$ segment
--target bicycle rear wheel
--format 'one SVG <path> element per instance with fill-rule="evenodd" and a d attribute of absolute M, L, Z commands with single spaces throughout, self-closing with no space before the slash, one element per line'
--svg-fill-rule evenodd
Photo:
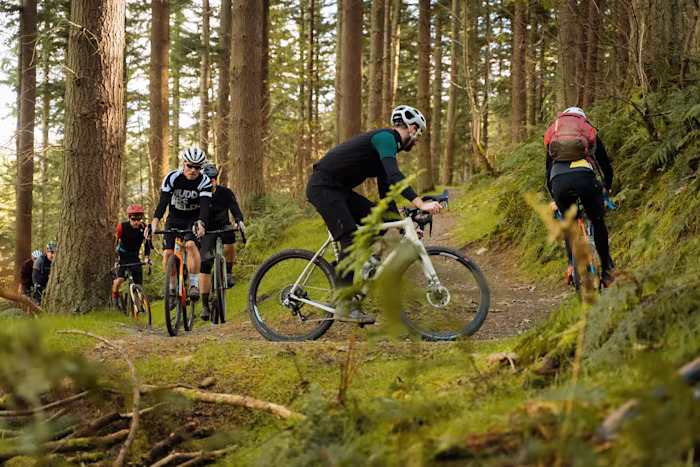
<path fill-rule="evenodd" d="M 401 279 L 402 321 L 412 330 L 421 335 L 424 339 L 437 341 L 454 340 L 459 337 L 472 335 L 481 327 L 487 315 L 490 299 L 490 293 L 486 279 L 476 264 L 462 252 L 447 247 L 425 247 L 439 280 L 439 286 L 431 284 L 424 271 L 420 258 L 410 264 Z"/>
<path fill-rule="evenodd" d="M 151 312 L 150 301 L 147 296 L 145 290 L 141 284 L 135 284 L 134 292 L 140 304 L 138 311 L 137 319 L 143 315 L 144 318 L 146 318 L 149 326 L 152 324 L 152 317 Z"/>
<path fill-rule="evenodd" d="M 177 293 L 177 290 L 171 290 L 170 285 L 171 275 L 176 278 L 179 272 L 179 260 L 174 254 L 169 257 L 165 270 L 164 291 L 164 304 L 166 327 L 170 336 L 176 336 L 180 327 L 182 319 L 182 306 L 181 299 Z M 176 284 L 178 279 L 175 279 Z"/>
<path fill-rule="evenodd" d="M 273 341 L 295 341 L 314 340 L 324 334 L 333 323 L 333 314 L 290 297 L 291 290 L 303 271 L 310 263 L 314 255 L 310 250 L 292 249 L 280 252 L 267 259 L 259 268 L 251 281 L 248 294 L 248 311 L 255 328 L 266 338 Z M 300 282 L 294 296 L 326 304 L 330 304 L 335 286 L 335 274 L 333 268 L 324 258 L 318 257 L 307 272 L 306 278 Z"/>

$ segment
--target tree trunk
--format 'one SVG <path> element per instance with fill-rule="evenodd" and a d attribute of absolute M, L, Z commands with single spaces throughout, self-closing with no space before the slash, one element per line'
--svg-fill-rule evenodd
<path fill-rule="evenodd" d="M 297 102 L 299 106 L 300 124 L 299 140 L 296 145 L 295 166 L 296 166 L 295 188 L 292 193 L 293 198 L 304 191 L 304 174 L 305 170 L 308 134 L 306 111 L 307 107 L 306 102 L 306 88 L 307 84 L 306 71 L 307 60 L 306 55 L 308 51 L 305 39 L 307 26 L 305 18 L 306 14 L 306 2 L 311 0 L 301 0 L 297 25 L 299 31 L 298 42 L 298 49 L 300 60 L 298 61 L 299 85 L 299 92 Z"/>
<path fill-rule="evenodd" d="M 515 0 L 515 15 L 513 23 L 513 55 L 511 67 L 512 104 L 511 125 L 512 144 L 520 143 L 526 136 L 525 127 L 527 113 L 526 100 L 526 93 L 527 89 L 526 74 L 526 7 L 525 0 Z"/>
<path fill-rule="evenodd" d="M 269 37 L 270 23 L 269 14 L 270 0 L 262 0 L 263 5 L 262 28 L 262 85 L 262 98 L 261 121 L 261 126 L 263 145 L 263 165 L 268 158 L 269 152 L 269 124 L 270 102 L 269 79 Z"/>
<path fill-rule="evenodd" d="M 382 89 L 383 91 L 382 72 L 383 66 L 382 55 L 384 40 L 383 34 L 384 16 L 384 0 L 373 0 L 371 10 L 371 33 L 369 67 L 369 92 L 368 99 L 366 128 L 368 129 L 380 127 L 382 120 Z"/>
<path fill-rule="evenodd" d="M 249 211 L 254 198 L 264 193 L 261 127 L 260 115 L 262 106 L 262 97 L 260 92 L 249 92 L 248 85 L 253 82 L 258 87 L 262 81 L 262 35 L 260 31 L 262 27 L 263 8 L 260 0 L 241 0 L 235 3 L 232 22 L 231 108 L 237 110 L 231 114 L 231 152 L 235 163 L 227 167 L 231 172 L 231 179 L 234 190 L 244 211 Z"/>
<path fill-rule="evenodd" d="M 209 148 L 209 101 L 210 69 L 209 10 L 209 0 L 202 0 L 202 49 L 200 79 L 200 115 L 199 144 L 200 148 L 208 154 Z"/>
<path fill-rule="evenodd" d="M 34 155 L 34 130 L 36 95 L 36 61 L 34 51 L 37 35 L 37 0 L 23 0 L 20 16 L 20 34 L 19 41 L 21 50 L 19 96 L 18 137 L 16 192 L 16 228 L 14 272 L 16 282 L 19 278 L 20 269 L 24 261 L 31 256 Z"/>
<path fill-rule="evenodd" d="M 41 245 L 47 243 L 46 218 L 46 178 L 47 161 L 50 148 L 50 123 L 51 93 L 49 87 L 49 83 L 51 47 L 46 44 L 43 52 L 42 75 L 43 73 L 42 94 L 42 110 L 41 114 L 42 126 L 42 149 L 40 159 L 38 175 L 40 194 L 40 203 L 39 240 L 37 243 Z M 45 30 L 49 30 L 50 26 L 49 21 L 45 19 Z"/>
<path fill-rule="evenodd" d="M 162 181 L 168 170 L 169 161 L 168 120 L 169 115 L 168 86 L 169 36 L 169 0 L 151 0 L 152 25 L 151 30 L 150 86 L 150 142 L 149 149 L 151 165 L 150 196 L 154 201 L 159 194 Z"/>
<path fill-rule="evenodd" d="M 167 167 L 178 166 L 178 158 L 180 153 L 181 131 L 180 127 L 181 101 L 181 70 L 184 65 L 185 57 L 182 34 L 185 17 L 183 8 L 179 7 L 173 12 L 174 22 L 172 32 L 172 53 L 169 62 L 169 66 L 172 66 L 173 85 L 172 94 L 172 107 L 171 111 L 172 125 L 170 129 L 173 152 Z"/>
<path fill-rule="evenodd" d="M 454 157 L 455 135 L 455 121 L 457 100 L 458 60 L 457 49 L 457 45 L 459 41 L 459 6 L 460 0 L 452 0 L 451 9 L 450 62 L 450 83 L 448 100 L 447 121 L 447 130 L 445 144 L 445 151 L 442 180 L 445 185 L 452 185 L 453 181 Z"/>
<path fill-rule="evenodd" d="M 679 81 L 681 87 L 685 87 L 687 73 L 690 66 L 691 53 L 694 35 L 697 28 L 700 17 L 700 0 L 694 0 L 692 7 L 692 13 L 689 17 L 689 25 L 683 46 L 681 59 L 682 58 Z"/>
<path fill-rule="evenodd" d="M 433 59 L 434 65 L 434 76 L 432 86 L 432 113 L 430 125 L 431 127 L 431 146 L 430 150 L 431 156 L 432 176 L 434 183 L 438 183 L 440 176 L 439 167 L 442 141 L 441 140 L 442 120 L 441 122 L 442 110 L 442 48 L 443 46 L 442 42 L 444 13 L 444 6 L 442 2 L 439 2 L 434 5 L 435 9 L 435 42 Z"/>
<path fill-rule="evenodd" d="M 595 100 L 597 86 L 597 75 L 599 47 L 599 34 L 601 23 L 601 17 L 603 14 L 605 6 L 605 0 L 591 0 L 589 5 L 588 16 L 590 27 L 588 31 L 588 36 L 587 55 L 585 58 L 585 67 L 584 90 L 582 104 L 584 108 L 588 108 Z"/>
<path fill-rule="evenodd" d="M 419 0 L 418 41 L 418 58 L 417 83 L 418 109 L 425 115 L 430 115 L 430 54 L 431 46 L 430 27 L 431 17 L 430 0 Z M 434 186 L 431 155 L 431 137 L 430 126 L 423 131 L 422 141 L 417 145 L 418 155 L 418 169 L 423 171 L 419 176 L 418 190 L 422 192 L 431 190 Z"/>
<path fill-rule="evenodd" d="M 389 108 L 392 109 L 395 107 L 398 82 L 398 72 L 400 61 L 400 27 L 402 0 L 394 0 L 394 3 L 392 7 L 393 14 L 392 21 L 392 38 L 393 42 L 392 55 L 391 89 L 390 103 Z"/>
<path fill-rule="evenodd" d="M 489 119 L 489 99 L 491 92 L 491 68 L 492 58 L 491 46 L 489 40 L 485 40 L 485 56 L 484 79 L 484 92 L 483 101 L 481 107 L 482 128 L 481 137 L 483 151 L 485 155 L 488 153 L 488 147 L 489 139 L 488 135 Z M 490 5 L 488 1 L 485 4 L 485 10 L 484 15 L 485 19 L 486 35 L 487 39 L 491 37 L 491 16 Z"/>
<path fill-rule="evenodd" d="M 334 144 L 338 145 L 341 141 L 340 131 L 341 127 L 341 108 L 343 91 L 342 82 L 342 70 L 343 56 L 342 52 L 343 34 L 343 22 L 344 0 L 337 0 L 336 27 L 336 50 L 335 73 L 334 81 L 335 103 L 335 123 L 336 128 L 334 140 Z"/>
<path fill-rule="evenodd" d="M 578 50 L 576 42 L 576 35 L 571 32 L 576 31 L 576 19 L 575 15 L 576 7 L 576 0 L 563 0 L 558 9 L 559 64 L 557 73 L 559 84 L 559 108 L 563 109 L 577 104 L 578 94 L 578 85 L 579 81 L 577 73 L 577 60 Z"/>
<path fill-rule="evenodd" d="M 125 2 L 118 0 L 71 0 L 71 22 L 81 27 L 71 27 L 69 35 L 66 81 L 65 149 L 62 182 L 63 187 L 56 253 L 45 299 L 46 308 L 54 312 L 83 313 L 107 303 L 111 280 L 108 272 L 114 261 L 113 233 L 117 218 L 121 161 L 124 134 L 123 79 L 123 58 L 125 42 Z"/>
<path fill-rule="evenodd" d="M 219 60 L 218 64 L 219 76 L 217 103 L 217 159 L 219 166 L 220 173 L 218 182 L 223 184 L 227 184 L 229 179 L 230 154 L 229 135 L 230 123 L 229 108 L 231 50 L 231 0 L 221 0 L 220 26 L 219 31 L 220 43 Z"/>
<path fill-rule="evenodd" d="M 536 65 L 538 26 L 536 11 L 537 5 L 533 1 L 528 6 L 528 21 L 530 28 L 528 38 L 526 64 L 527 84 L 527 125 L 528 133 L 533 130 L 537 120 L 536 116 L 538 112 L 537 105 L 537 74 Z"/>
<path fill-rule="evenodd" d="M 470 139 L 475 161 L 479 167 L 485 168 L 491 175 L 495 175 L 495 171 L 486 157 L 483 147 L 480 134 L 481 126 L 481 113 L 476 100 L 476 95 L 470 67 L 471 54 L 470 49 L 470 32 L 469 9 L 468 0 L 464 0 L 464 6 L 463 23 L 464 27 L 463 36 L 463 64 L 465 79 L 465 85 L 469 102 L 471 118 L 470 126 L 471 130 Z"/>
<path fill-rule="evenodd" d="M 342 81 L 339 129 L 340 141 L 342 142 L 360 133 L 362 128 L 362 69 L 361 65 L 362 55 L 362 11 L 363 4 L 362 0 L 343 0 L 343 29 L 341 49 L 342 59 L 341 67 Z"/>
<path fill-rule="evenodd" d="M 308 92 L 306 106 L 306 133 L 305 162 L 302 177 L 304 181 L 303 187 L 305 187 L 308 178 L 310 174 L 309 168 L 313 160 L 313 143 L 315 136 L 314 119 L 314 97 L 315 93 L 314 70 L 316 65 L 314 61 L 314 48 L 316 21 L 316 17 L 317 13 L 315 0 L 309 0 L 309 27 L 307 47 L 307 65 L 306 76 Z"/>
<path fill-rule="evenodd" d="M 391 79 L 392 57 L 391 13 L 391 0 L 384 0 L 384 13 L 383 36 L 382 61 L 382 118 L 386 123 L 389 119 L 392 110 L 391 105 Z"/>
<path fill-rule="evenodd" d="M 577 53 L 576 57 L 578 84 L 578 94 L 577 101 L 579 106 L 583 105 L 585 89 L 586 59 L 588 55 L 588 32 L 590 28 L 588 21 L 588 13 L 590 2 L 589 0 L 578 0 L 579 3 L 574 11 L 575 16 Z"/>

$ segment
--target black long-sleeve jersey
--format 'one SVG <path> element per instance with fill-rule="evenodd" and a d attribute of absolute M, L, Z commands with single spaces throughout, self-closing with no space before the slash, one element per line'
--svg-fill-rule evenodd
<path fill-rule="evenodd" d="M 397 159 L 397 153 L 402 150 L 401 137 L 395 129 L 383 128 L 360 134 L 337 146 L 328 151 L 324 157 L 314 164 L 313 169 L 329 175 L 349 190 L 359 185 L 367 178 L 376 177 L 380 196 L 384 198 L 391 185 L 406 178 L 398 168 Z M 402 191 L 402 196 L 411 201 L 417 196 L 413 188 L 409 187 Z"/>
<path fill-rule="evenodd" d="M 243 215 L 232 190 L 224 186 L 218 185 L 213 193 L 209 215 L 209 222 L 207 226 L 209 230 L 218 230 L 225 226 L 230 224 L 229 213 L 233 214 L 236 223 L 244 221 Z"/>
<path fill-rule="evenodd" d="M 178 169 L 167 174 L 162 183 L 160 199 L 153 217 L 161 219 L 169 205 L 168 218 L 190 221 L 199 218 L 205 225 L 208 219 L 212 193 L 212 186 L 210 178 L 201 172 L 194 180 L 188 180 L 184 174 L 183 169 Z"/>

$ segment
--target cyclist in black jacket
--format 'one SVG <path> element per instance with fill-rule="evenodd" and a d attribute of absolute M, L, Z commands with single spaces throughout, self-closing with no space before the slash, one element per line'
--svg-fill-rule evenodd
<path fill-rule="evenodd" d="M 216 244 L 216 238 L 221 236 L 224 247 L 224 254 L 226 261 L 227 282 L 229 287 L 233 286 L 234 280 L 231 274 L 232 266 L 235 260 L 236 250 L 236 240 L 235 231 L 231 224 L 229 214 L 233 215 L 234 221 L 238 228 L 245 230 L 244 218 L 235 196 L 229 188 L 216 184 L 219 172 L 215 164 L 204 164 L 202 172 L 209 177 L 212 183 L 212 199 L 207 227 L 209 231 L 220 230 L 227 230 L 227 232 L 219 235 L 206 235 L 202 238 L 200 252 L 202 260 L 200 285 L 202 294 L 202 308 L 199 316 L 205 321 L 209 320 L 211 314 L 208 300 L 211 287 L 211 271 L 213 264 L 214 249 Z"/>
<path fill-rule="evenodd" d="M 115 268 L 118 267 L 117 278 L 113 281 L 112 292 L 112 303 L 114 308 L 118 308 L 118 297 L 119 289 L 124 281 L 128 269 L 135 284 L 142 284 L 142 265 L 137 263 L 141 262 L 139 257 L 142 244 L 145 243 L 144 248 L 145 262 L 150 264 L 150 256 L 151 239 L 145 239 L 145 231 L 148 227 L 143 222 L 144 214 L 144 210 L 140 205 L 132 204 L 127 209 L 128 221 L 118 224 L 116 233 L 117 249 L 117 255 L 118 259 L 115 263 Z M 132 266 L 121 266 L 129 263 Z"/>
<path fill-rule="evenodd" d="M 600 138 L 596 134 L 595 141 L 595 147 L 588 159 L 562 162 L 553 160 L 548 150 L 546 152 L 546 177 L 545 181 L 547 188 L 554 200 L 552 207 L 553 211 L 558 209 L 563 215 L 576 200 L 580 198 L 587 216 L 593 225 L 595 245 L 601 260 L 601 281 L 606 288 L 615 280 L 610 273 L 613 267 L 613 263 L 609 253 L 608 232 L 604 219 L 605 210 L 604 203 L 604 194 L 610 193 L 613 179 L 613 170 L 606 150 Z M 567 240 L 566 245 L 568 261 L 567 284 L 571 282 L 573 271 L 571 250 Z M 586 118 L 583 110 L 577 107 L 567 108 L 563 113 L 573 113 Z M 594 169 L 596 165 L 603 175 L 602 186 L 595 175 Z"/>
<path fill-rule="evenodd" d="M 200 257 L 196 240 L 204 235 L 206 222 L 208 218 L 212 192 L 212 187 L 210 178 L 200 172 L 206 160 L 206 154 L 200 148 L 186 148 L 181 155 L 183 162 L 182 168 L 168 173 L 163 181 L 160 198 L 151 223 L 151 230 L 156 231 L 160 220 L 168 207 L 168 215 L 164 229 L 192 229 L 192 233 L 185 235 L 185 247 L 187 251 L 188 261 L 187 265 L 190 279 L 188 294 L 194 301 L 200 297 L 199 287 Z M 166 268 L 168 260 L 173 251 L 175 240 L 175 235 L 167 234 L 163 238 L 163 267 Z M 175 291 L 176 284 L 171 281 L 171 289 Z"/>
<path fill-rule="evenodd" d="M 426 119 L 417 109 L 401 104 L 393 110 L 391 117 L 392 128 L 382 128 L 360 134 L 330 150 L 313 167 L 313 172 L 308 182 L 306 192 L 307 198 L 321 215 L 333 237 L 341 246 L 340 255 L 341 259 L 347 256 L 347 248 L 352 244 L 352 236 L 361 220 L 367 215 L 375 204 L 352 190 L 367 178 L 376 177 L 380 198 L 385 197 L 391 185 L 405 178 L 398 167 L 397 158 L 398 152 L 411 150 L 420 135 L 426 128 Z M 424 202 L 409 186 L 401 194 L 418 208 L 433 213 L 439 212 L 440 204 L 434 201 Z M 375 319 L 353 308 L 349 313 L 340 313 L 335 317 L 339 320 L 368 324 L 374 323 Z M 344 286 L 352 285 L 353 279 L 352 272 L 338 277 L 339 285 Z M 391 210 L 399 214 L 394 204 Z"/>
<path fill-rule="evenodd" d="M 46 246 L 45 254 L 38 257 L 34 262 L 32 273 L 32 279 L 34 286 L 34 301 L 40 306 L 43 292 L 46 288 L 51 270 L 51 266 L 54 256 L 57 242 L 51 241 Z"/>

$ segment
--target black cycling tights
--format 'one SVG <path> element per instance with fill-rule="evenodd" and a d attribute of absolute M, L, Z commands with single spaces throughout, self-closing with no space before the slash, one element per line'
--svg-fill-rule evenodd
<path fill-rule="evenodd" d="M 576 171 L 557 175 L 552 180 L 552 194 L 560 212 L 565 213 L 571 205 L 575 203 L 577 196 L 581 199 L 585 213 L 593 225 L 596 248 L 601 259 L 601 265 L 603 272 L 609 271 L 612 267 L 609 251 L 608 238 L 608 232 L 604 220 L 604 205 L 602 188 L 592 171 Z"/>

